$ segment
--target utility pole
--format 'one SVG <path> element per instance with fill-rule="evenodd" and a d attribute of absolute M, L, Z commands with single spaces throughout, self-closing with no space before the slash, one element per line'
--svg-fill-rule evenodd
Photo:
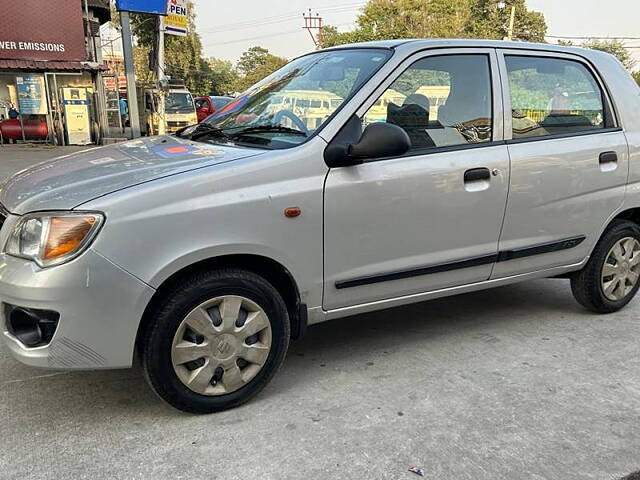
<path fill-rule="evenodd" d="M 303 13 L 303 17 L 305 22 L 303 29 L 306 29 L 309 33 L 316 47 L 316 48 L 320 48 L 323 42 L 323 18 L 317 13 L 313 16 L 310 8 L 307 14 Z M 316 32 L 314 35 L 314 31 Z"/>
<path fill-rule="evenodd" d="M 507 40 L 511 41 L 513 38 L 514 29 L 515 15 L 516 8 L 517 7 L 513 6 L 511 8 L 510 19 L 507 37 L 503 37 L 505 38 L 502 40 Z"/>
<path fill-rule="evenodd" d="M 136 87 L 133 54 L 132 38 L 129 13 L 128 11 L 120 11 L 120 17 L 122 32 L 122 37 L 123 53 L 125 64 L 125 71 L 127 83 L 129 120 L 132 132 L 132 138 L 136 138 L 140 137 L 140 128 Z"/>
<path fill-rule="evenodd" d="M 159 95 L 158 98 L 158 105 L 157 107 L 159 120 L 158 125 L 158 135 L 166 135 L 165 94 L 164 82 L 165 76 L 165 43 L 164 39 L 165 35 L 165 20 L 164 16 L 158 16 L 158 33 L 157 56 L 157 70 L 156 74 L 157 78 Z"/>

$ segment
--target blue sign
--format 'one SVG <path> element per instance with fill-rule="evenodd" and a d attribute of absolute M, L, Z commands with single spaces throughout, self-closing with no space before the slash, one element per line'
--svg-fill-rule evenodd
<path fill-rule="evenodd" d="M 167 0 L 116 0 L 116 9 L 119 11 L 127 11 L 131 12 L 152 14 L 159 15 L 167 15 Z"/>
<path fill-rule="evenodd" d="M 25 75 L 16 77 L 16 88 L 18 96 L 18 101 L 21 114 L 27 115 L 36 114 L 42 114 L 44 99 L 43 82 L 41 76 L 27 74 Z M 46 108 L 43 112 L 46 113 Z"/>

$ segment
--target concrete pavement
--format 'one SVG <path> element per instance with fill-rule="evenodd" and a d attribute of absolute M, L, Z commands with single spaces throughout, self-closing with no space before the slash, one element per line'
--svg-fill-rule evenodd
<path fill-rule="evenodd" d="M 34 164 L 59 156 L 65 155 L 89 148 L 93 148 L 93 146 L 75 146 L 59 147 L 40 145 L 19 144 L 15 145 L 11 144 L 5 145 L 0 144 L 0 180 Z"/>
<path fill-rule="evenodd" d="M 586 313 L 573 301 L 566 280 L 541 280 L 354 317 L 311 327 L 303 340 L 293 343 L 282 370 L 258 398 L 239 409 L 208 416 L 194 416 L 175 411 L 156 398 L 145 383 L 140 367 L 122 371 L 62 373 L 34 370 L 17 363 L 0 343 L 0 479 L 303 479 L 419 479 L 407 470 L 413 463 L 423 467 L 428 479 L 552 479 L 575 480 L 618 478 L 640 468 L 640 302 L 636 299 L 620 313 L 603 316 Z M 11 164 L 0 146 L 0 168 L 4 171 L 28 164 L 31 154 L 12 156 Z"/>

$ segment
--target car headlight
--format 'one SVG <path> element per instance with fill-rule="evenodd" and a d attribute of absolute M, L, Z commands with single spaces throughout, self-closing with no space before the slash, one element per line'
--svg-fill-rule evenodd
<path fill-rule="evenodd" d="M 62 264 L 76 257 L 84 251 L 96 235 L 104 221 L 104 217 L 101 213 L 85 212 L 45 212 L 41 213 L 29 214 L 21 217 L 7 240 L 5 251 L 8 255 L 29 259 L 35 262 L 42 268 Z"/>

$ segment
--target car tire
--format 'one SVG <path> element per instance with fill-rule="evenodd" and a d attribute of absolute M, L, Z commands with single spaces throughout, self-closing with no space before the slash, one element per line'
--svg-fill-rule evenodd
<path fill-rule="evenodd" d="M 221 269 L 200 272 L 174 283 L 151 314 L 153 321 L 142 337 L 142 361 L 147 380 L 154 391 L 164 400 L 175 408 L 192 413 L 210 413 L 236 407 L 246 402 L 263 389 L 281 366 L 288 348 L 290 336 L 290 324 L 286 306 L 278 291 L 262 277 L 247 271 L 236 269 Z M 202 358 L 181 363 L 186 358 L 190 359 L 202 353 Z M 251 364 L 242 355 L 256 362 Z M 255 361 L 256 352 L 262 357 Z M 252 333 L 251 337 L 245 338 L 248 333 Z"/>
<path fill-rule="evenodd" d="M 588 310 L 598 313 L 609 313 L 617 311 L 624 307 L 636 294 L 640 285 L 638 278 L 640 271 L 640 228 L 637 224 L 627 220 L 614 220 L 601 237 L 594 249 L 590 258 L 584 268 L 571 276 L 571 284 L 572 292 L 576 300 Z"/>

